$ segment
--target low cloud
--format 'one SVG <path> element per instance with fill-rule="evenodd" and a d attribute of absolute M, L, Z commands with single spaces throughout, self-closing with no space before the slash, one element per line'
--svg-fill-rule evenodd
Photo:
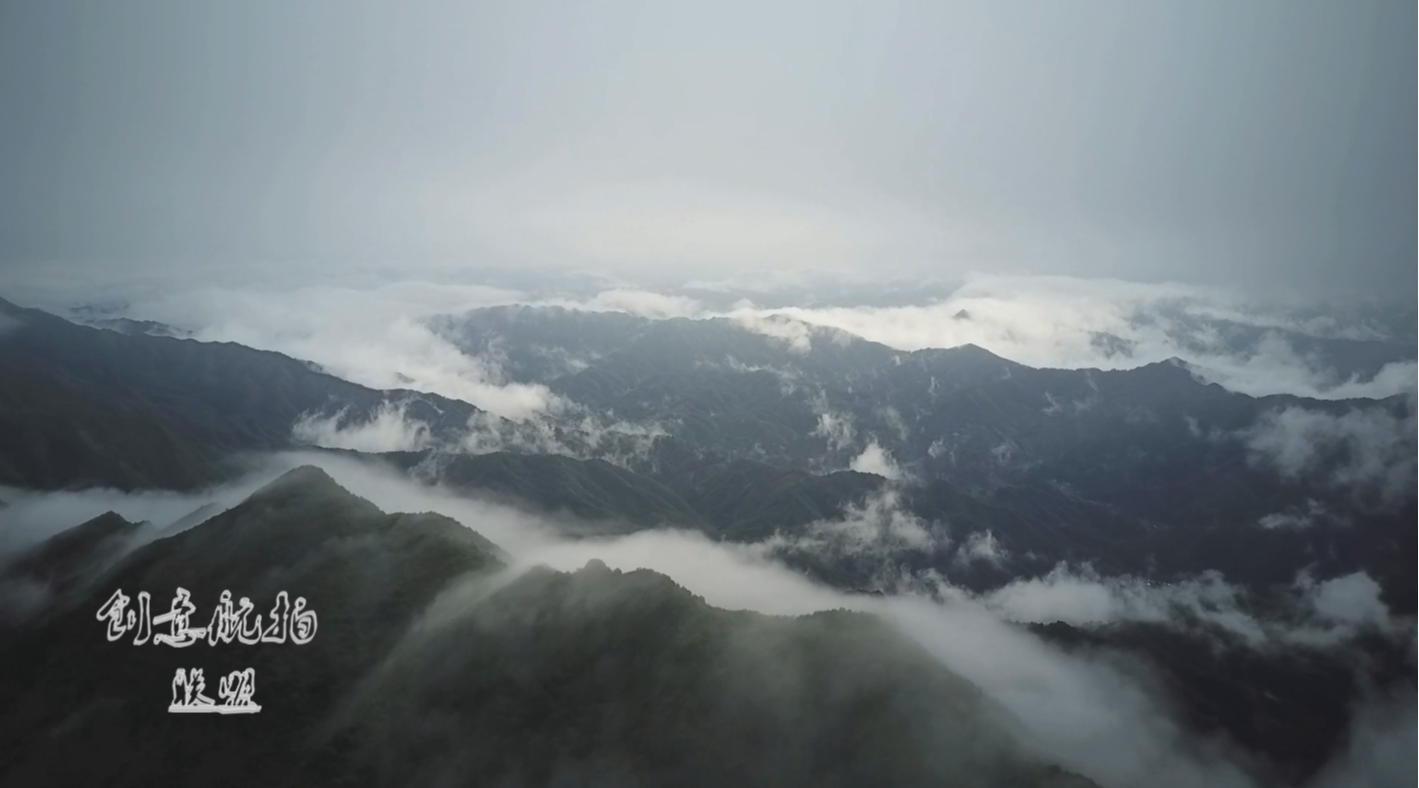
<path fill-rule="evenodd" d="M 1392 335 L 1392 327 L 1359 314 L 1324 315 L 1245 302 L 1208 288 L 1066 277 L 974 275 L 959 286 L 920 294 L 916 302 L 885 306 L 850 305 L 761 307 L 744 300 L 719 310 L 680 292 L 650 290 L 624 284 L 569 297 L 475 285 L 406 281 L 314 286 L 282 291 L 235 287 L 152 288 L 132 295 L 123 315 L 171 324 L 204 341 L 232 341 L 313 361 L 333 374 L 377 389 L 406 388 L 465 400 L 485 410 L 514 419 L 528 418 L 552 408 L 556 399 L 543 385 L 508 381 L 496 356 L 469 356 L 427 326 L 429 318 L 507 304 L 553 305 L 589 311 L 619 311 L 655 319 L 727 317 L 745 329 L 773 338 L 797 353 L 809 354 L 818 343 L 850 344 L 857 336 L 906 351 L 972 344 L 1034 367 L 1124 369 L 1174 358 L 1183 359 L 1202 378 L 1250 395 L 1289 394 L 1325 399 L 1385 397 L 1417 390 L 1414 350 L 1351 370 L 1315 348 L 1315 342 L 1387 341 L 1391 357 L 1406 339 Z M 840 297 L 873 300 L 874 282 L 864 281 L 841 289 Z"/>
<path fill-rule="evenodd" d="M 156 533 L 207 504 L 215 504 L 220 508 L 227 508 L 245 498 L 267 481 L 257 477 L 247 477 L 232 483 L 193 493 L 158 491 L 126 492 L 102 488 L 90 488 L 76 491 L 42 492 L 0 486 L 0 496 L 7 504 L 0 508 L 0 563 L 65 529 L 78 525 L 112 510 L 130 522 L 148 522 L 154 526 L 150 533 Z"/>
<path fill-rule="evenodd" d="M 731 610 L 753 610 L 774 615 L 797 615 L 855 605 L 835 590 L 810 581 L 749 546 L 713 541 L 699 531 L 651 530 L 612 539 L 565 541 L 544 545 L 518 558 L 517 567 L 544 565 L 563 571 L 575 571 L 592 559 L 603 560 L 609 567 L 629 571 L 643 567 L 662 572 L 715 606 Z"/>
<path fill-rule="evenodd" d="M 894 487 L 887 487 L 871 495 L 862 503 L 847 506 L 839 518 L 812 522 L 800 533 L 790 535 L 781 533 L 755 545 L 755 549 L 766 555 L 796 556 L 803 555 L 819 558 L 834 558 L 847 557 L 873 559 L 884 567 L 891 566 L 891 559 L 906 553 L 929 553 L 946 547 L 949 543 L 944 527 L 924 521 L 903 506 L 900 491 Z"/>
<path fill-rule="evenodd" d="M 801 376 L 798 370 L 791 368 L 781 368 L 765 365 L 747 364 L 728 354 L 723 362 L 703 361 L 695 361 L 696 368 L 707 368 L 725 370 L 742 374 L 765 373 L 772 375 L 778 380 L 781 395 L 787 397 L 797 392 L 801 380 Z"/>
<path fill-rule="evenodd" d="M 762 314 L 750 308 L 732 311 L 729 316 L 733 322 L 746 330 L 781 341 L 792 351 L 799 354 L 806 354 L 812 350 L 814 326 L 806 322 L 775 314 Z"/>
<path fill-rule="evenodd" d="M 1173 719 L 1145 671 L 1120 657 L 1066 653 L 970 600 L 934 601 L 918 596 L 877 597 L 846 595 L 811 581 L 746 546 L 712 542 L 699 534 L 658 530 L 607 540 L 560 543 L 525 557 L 524 565 L 542 563 L 568 572 L 595 558 L 625 572 L 643 567 L 665 573 L 714 606 L 783 615 L 799 615 L 826 609 L 849 608 L 885 617 L 952 670 L 975 683 L 1008 711 L 1016 731 L 1028 746 L 1056 762 L 1107 785 L 1154 785 L 1166 788 L 1248 788 L 1253 785 L 1222 747 L 1190 735 Z"/>
<path fill-rule="evenodd" d="M 1261 619 L 1252 614 L 1247 591 L 1227 583 L 1222 574 L 1212 571 L 1174 583 L 1158 583 L 1130 576 L 1101 576 L 1088 566 L 1074 567 L 1061 563 L 1044 576 L 1015 580 L 1000 589 L 976 596 L 947 585 L 937 588 L 938 595 L 956 598 L 970 597 L 1007 620 L 1035 624 L 1061 622 L 1087 629 L 1122 622 L 1147 623 L 1208 632 L 1221 636 L 1224 642 L 1264 651 L 1299 647 L 1325 649 L 1341 646 L 1368 632 L 1391 635 L 1413 630 L 1413 620 L 1395 618 L 1383 602 L 1378 583 L 1362 572 L 1318 582 L 1303 572 L 1294 585 L 1289 617 Z"/>
<path fill-rule="evenodd" d="M 1257 623 L 1238 609 L 1240 591 L 1227 583 L 1219 573 L 1209 572 L 1179 583 L 1161 584 L 1130 577 L 1102 577 L 1087 566 L 1076 568 L 1061 563 L 1044 576 L 1014 581 L 982 598 L 983 603 L 1009 620 L 1025 623 L 1050 623 L 1056 621 L 1087 627 L 1123 621 L 1169 623 L 1184 618 L 1209 625 L 1254 644 L 1262 643 L 1267 636 Z"/>
<path fill-rule="evenodd" d="M 1328 765 L 1317 778 L 1310 783 L 1310 788 L 1407 788 L 1414 785 L 1416 759 L 1419 755 L 1419 728 L 1414 685 L 1409 685 L 1384 696 L 1367 698 L 1353 714 L 1344 751 Z"/>
<path fill-rule="evenodd" d="M 1009 625 L 987 608 L 968 600 L 934 603 L 916 596 L 883 600 L 880 612 L 954 671 L 982 687 L 989 696 L 1010 711 L 1025 742 L 1067 767 L 1108 786 L 1146 785 L 1167 788 L 1244 788 L 1254 785 L 1221 743 L 1191 735 L 1170 715 L 1146 669 L 1124 657 L 1108 654 L 1067 654 L 1022 629 Z"/>
<path fill-rule="evenodd" d="M 1255 425 L 1241 434 L 1255 462 L 1274 467 L 1283 477 L 1298 480 L 1323 472 L 1326 484 L 1364 494 L 1377 494 L 1383 500 L 1392 502 L 1414 492 L 1416 468 L 1415 417 L 1413 407 L 1402 418 L 1380 407 L 1354 408 L 1338 415 L 1294 406 L 1264 414 Z"/>
<path fill-rule="evenodd" d="M 1364 632 L 1377 632 L 1388 635 L 1393 635 L 1412 627 L 1412 622 L 1402 623 L 1394 618 L 1383 601 L 1379 584 L 1364 571 L 1317 582 L 1304 572 L 1294 585 L 1302 597 L 1304 607 L 1311 616 L 1304 625 L 1286 633 L 1286 638 L 1293 642 L 1323 647 L 1351 639 Z"/>
<path fill-rule="evenodd" d="M 508 382 L 495 358 L 470 357 L 425 324 L 427 317 L 522 300 L 522 294 L 495 288 L 407 281 L 362 288 L 322 286 L 283 291 L 207 287 L 148 296 L 127 309 L 130 314 L 187 329 L 200 341 L 231 341 L 313 362 L 333 375 L 376 389 L 407 389 L 459 399 L 507 418 L 528 418 L 547 410 L 556 399 L 543 385 Z"/>
<path fill-rule="evenodd" d="M 1216 290 L 1180 284 L 1144 284 L 1116 280 L 1061 277 L 975 275 L 943 299 L 923 304 L 892 306 L 829 306 L 758 308 L 746 304 L 728 313 L 752 330 L 779 336 L 791 331 L 799 343 L 806 343 L 810 332 L 784 319 L 834 328 L 905 351 L 974 344 L 1015 361 L 1034 367 L 1122 369 L 1179 357 L 1195 366 L 1197 373 L 1229 389 L 1257 396 L 1287 394 L 1326 399 L 1379 398 L 1415 391 L 1417 366 L 1412 358 L 1392 360 L 1369 373 L 1341 374 L 1323 358 L 1297 348 L 1300 340 L 1376 340 L 1388 338 L 1387 328 L 1354 316 L 1324 318 L 1241 301 Z"/>
<path fill-rule="evenodd" d="M 834 408 L 829 403 L 824 393 L 820 391 L 808 400 L 808 405 L 818 421 L 812 434 L 824 438 L 830 454 L 853 448 L 856 442 L 856 432 L 851 414 Z"/>
<path fill-rule="evenodd" d="M 653 319 L 663 319 L 679 317 L 696 317 L 704 313 L 705 307 L 695 299 L 678 295 L 671 295 L 635 288 L 613 288 L 582 299 L 563 299 L 555 298 L 538 300 L 536 305 L 557 306 L 584 311 L 601 312 L 622 312 Z"/>
<path fill-rule="evenodd" d="M 903 472 L 890 453 L 881 447 L 874 438 L 863 451 L 850 462 L 850 469 L 857 472 L 874 474 L 884 477 L 890 481 L 899 481 L 903 479 Z"/>
<path fill-rule="evenodd" d="M 1169 788 L 1247 788 L 1253 785 L 1222 747 L 1190 735 L 1172 717 L 1143 670 L 1120 657 L 1065 653 L 969 599 L 941 602 L 916 596 L 878 597 L 845 595 L 810 581 L 744 546 L 711 542 L 698 534 L 657 530 L 606 541 L 562 543 L 528 556 L 526 564 L 543 563 L 568 572 L 595 558 L 625 572 L 642 567 L 663 572 L 714 606 L 783 615 L 799 615 L 825 609 L 846 608 L 882 615 L 953 671 L 974 682 L 1009 712 L 1017 732 L 1027 744 L 1050 759 L 1107 785 L 1154 785 Z"/>
<path fill-rule="evenodd" d="M 1261 518 L 1257 523 L 1259 527 L 1269 530 L 1301 530 L 1325 523 L 1347 524 L 1347 521 L 1332 514 L 1320 503 L 1313 499 L 1308 499 L 1304 505 L 1289 507 L 1283 511 L 1269 514 Z"/>
<path fill-rule="evenodd" d="M 599 459 L 626 467 L 648 458 L 656 440 L 669 434 L 665 426 L 658 423 L 620 419 L 608 413 L 596 413 L 587 408 L 563 400 L 549 413 L 541 417 L 518 421 L 500 418 L 489 413 L 475 413 L 467 423 L 468 431 L 452 449 L 473 454 L 483 454 L 502 451 L 521 453 L 553 454 L 584 459 Z"/>
<path fill-rule="evenodd" d="M 974 563 L 981 562 L 997 566 L 1002 566 L 1009 556 L 1008 552 L 999 542 L 990 530 L 972 533 L 960 546 L 953 557 L 953 563 L 963 567 Z"/>
<path fill-rule="evenodd" d="M 176 534 L 235 505 L 275 477 L 258 472 L 231 483 L 192 493 L 161 491 L 126 492 L 103 488 L 43 492 L 0 486 L 0 497 L 6 504 L 0 507 L 0 625 L 15 624 L 40 611 L 54 599 L 54 590 L 48 584 L 18 572 L 7 571 L 10 565 L 51 537 L 111 511 L 141 527 L 106 545 L 105 567 L 152 540 Z"/>
<path fill-rule="evenodd" d="M 1154 616 L 1186 595 L 1173 589 L 1153 598 L 1146 589 L 1117 587 L 1093 578 L 1118 598 L 1101 602 L 1078 585 L 1092 579 L 1063 571 L 1035 588 L 993 597 L 903 595 L 891 597 L 843 594 L 792 571 L 759 546 L 715 542 L 698 533 L 656 529 L 614 538 L 566 540 L 548 518 L 414 481 L 375 461 L 326 454 L 293 452 L 264 458 L 241 484 L 198 496 L 104 493 L 0 494 L 13 505 L 0 515 L 13 518 L 15 505 L 47 533 L 112 508 L 132 519 L 175 520 L 200 501 L 215 497 L 230 503 L 302 463 L 320 465 L 339 483 L 388 512 L 437 511 L 485 535 L 510 553 L 514 574 L 536 564 L 571 571 L 596 558 L 622 571 L 643 568 L 663 572 L 714 606 L 783 615 L 846 608 L 877 614 L 894 624 L 948 668 L 976 684 L 1009 713 L 1012 726 L 1030 749 L 1106 785 L 1153 785 L 1168 788 L 1246 788 L 1252 785 L 1226 745 L 1189 734 L 1173 716 L 1156 683 L 1139 663 L 1110 652 L 1065 652 L 1011 622 L 1007 611 L 1037 610 L 1036 619 L 1055 614 L 1039 600 L 1026 597 L 1051 590 L 1077 600 L 1070 605 L 1096 621 L 1119 615 Z M 932 528 L 903 514 L 893 494 L 885 494 L 854 510 L 848 519 L 814 531 L 819 537 L 867 549 L 915 549 L 939 537 Z M 1366 782 L 1336 782 L 1375 768 L 1374 753 L 1395 751 L 1414 739 L 1412 706 L 1390 715 L 1364 713 L 1357 719 L 1349 755 L 1333 765 L 1317 788 L 1346 788 Z M 1341 578 L 1305 586 L 1316 615 L 1352 625 L 1374 620 L 1370 583 L 1358 578 Z M 1185 592 L 1223 608 L 1231 593 L 1218 579 L 1203 578 Z"/>
<path fill-rule="evenodd" d="M 434 443 L 429 425 L 407 415 L 408 402 L 396 403 L 388 401 L 382 403 L 365 419 L 353 418 L 347 408 L 326 417 L 303 415 L 292 428 L 293 438 L 296 442 L 327 448 L 345 449 L 373 453 L 400 451 L 420 451 Z"/>

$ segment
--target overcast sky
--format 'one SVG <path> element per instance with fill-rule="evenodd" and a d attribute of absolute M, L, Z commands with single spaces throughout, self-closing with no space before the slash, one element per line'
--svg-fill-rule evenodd
<path fill-rule="evenodd" d="M 952 277 L 968 271 L 1042 273 L 1326 291 L 1337 287 L 1413 299 L 1416 286 L 1415 2 L 918 2 L 486 3 L 224 2 L 53 2 L 0 6 L 0 263 L 8 275 L 107 261 L 149 270 L 277 262 L 287 271 L 525 265 L 628 273 L 675 265 L 693 279 L 744 269 L 836 268 Z"/>

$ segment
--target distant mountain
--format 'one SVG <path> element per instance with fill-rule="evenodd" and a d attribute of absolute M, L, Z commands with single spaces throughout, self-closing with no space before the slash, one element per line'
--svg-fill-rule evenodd
<path fill-rule="evenodd" d="M 787 470 L 745 460 L 734 460 L 663 475 L 668 484 L 681 490 L 688 503 L 712 525 L 714 535 L 732 541 L 752 542 L 768 538 L 777 533 L 794 533 L 814 522 L 831 520 L 840 516 L 845 507 L 863 502 L 869 495 L 881 489 L 885 479 L 871 474 L 848 471 L 817 475 L 797 470 Z"/>
<path fill-rule="evenodd" d="M 1122 506 L 1144 518 L 1235 515 L 1248 522 L 1305 502 L 1316 490 L 1310 479 L 1282 485 L 1268 469 L 1253 467 L 1243 433 L 1266 414 L 1293 408 L 1336 417 L 1357 407 L 1386 409 L 1401 419 L 1414 415 L 1413 398 L 1395 397 L 1385 401 L 1320 401 L 1288 396 L 1252 397 L 1204 383 L 1190 366 L 1176 359 L 1125 370 L 1033 369 L 972 346 L 903 352 L 838 331 L 781 318 L 750 325 L 727 319 L 664 320 L 545 307 L 494 307 L 433 319 L 429 326 L 462 349 L 500 367 L 511 381 L 543 384 L 594 414 L 664 428 L 651 453 L 626 460 L 627 466 L 659 477 L 661 458 L 696 454 L 820 473 L 843 469 L 874 443 L 916 476 L 978 487 L 1046 481 L 1068 485 L 1085 498 Z M 1387 359 L 1403 355 L 1406 346 L 1391 343 L 1375 352 Z M 1346 505 L 1330 490 L 1326 505 Z"/>
<path fill-rule="evenodd" d="M 292 471 L 238 505 L 192 528 L 141 546 L 84 589 L 61 597 L 35 621 L 1 639 L 0 783 L 16 786 L 66 784 L 155 785 L 219 779 L 230 784 L 383 785 L 643 784 L 780 786 L 841 785 L 1089 786 L 1093 783 L 1039 762 L 1016 745 L 1005 713 L 886 625 L 862 614 L 834 613 L 791 619 L 715 610 L 659 574 L 614 572 L 595 563 L 571 576 L 540 569 L 504 583 L 493 544 L 440 514 L 385 514 L 309 466 Z M 162 612 L 180 586 L 198 607 L 192 625 L 206 625 L 221 590 L 251 598 L 263 612 L 281 591 L 304 598 L 319 620 L 311 642 L 170 646 L 107 640 L 95 613 L 115 591 L 153 593 L 153 614 Z M 212 696 L 219 676 L 253 667 L 259 715 L 169 714 L 176 668 L 203 667 Z M 105 539 L 113 529 L 90 524 L 62 539 L 75 545 Z"/>
<path fill-rule="evenodd" d="M 948 520 L 959 536 L 988 531 L 1018 562 L 997 572 L 985 567 L 965 572 L 981 583 L 1066 560 L 1164 578 L 1218 567 L 1235 581 L 1261 585 L 1287 581 L 1305 566 L 1374 569 L 1391 595 L 1415 576 L 1386 558 L 1412 531 L 1415 485 L 1382 494 L 1331 481 L 1361 472 L 1376 476 L 1386 472 L 1368 447 L 1341 433 L 1293 473 L 1257 458 L 1254 433 L 1278 413 L 1299 413 L 1300 427 L 1277 423 L 1276 446 L 1288 446 L 1280 429 L 1323 430 L 1306 441 L 1325 438 L 1324 430 L 1363 430 L 1368 442 L 1382 423 L 1398 426 L 1392 463 L 1415 462 L 1414 398 L 1399 396 L 1380 401 L 1322 401 L 1289 396 L 1253 397 L 1202 382 L 1187 364 L 1176 359 L 1121 371 L 1033 369 L 972 346 L 904 352 L 846 334 L 784 319 L 752 327 L 729 320 L 653 320 L 624 314 L 520 306 L 482 309 L 433 321 L 434 328 L 469 353 L 497 359 L 515 381 L 542 383 L 594 412 L 664 427 L 665 434 L 624 465 L 673 489 L 723 536 L 749 541 L 829 517 L 875 485 L 836 475 L 874 445 L 912 480 L 906 500 L 923 518 Z M 771 487 L 795 479 L 791 511 L 765 506 Z M 1313 528 L 1262 526 L 1285 521 L 1315 523 Z"/>
<path fill-rule="evenodd" d="M 759 541 L 780 532 L 794 533 L 811 523 L 838 517 L 845 506 L 862 501 L 886 482 L 881 476 L 849 471 L 820 475 L 748 461 L 689 455 L 674 465 L 663 456 L 662 472 L 649 476 L 597 459 L 501 452 L 476 455 L 426 451 L 377 454 L 378 458 L 422 480 L 473 496 L 500 501 L 547 514 L 571 514 L 575 519 L 555 518 L 569 536 L 627 533 L 647 528 L 670 527 L 700 530 L 715 538 L 744 542 Z"/>
<path fill-rule="evenodd" d="M 41 489 L 99 486 L 130 490 L 148 488 L 190 489 L 219 476 L 222 453 L 181 426 L 153 412 L 110 400 L 99 391 L 66 384 L 26 363 L 4 358 L 6 338 L 0 335 L 0 484 Z"/>
<path fill-rule="evenodd" d="M 481 455 L 447 454 L 432 451 L 380 454 L 395 466 L 411 472 L 427 481 L 440 483 L 452 489 L 528 507 L 550 514 L 571 514 L 583 528 L 582 535 L 624 533 L 651 527 L 670 526 L 701 528 L 704 518 L 678 495 L 655 480 L 598 459 L 584 460 L 558 455 L 535 455 L 498 452 Z"/>
<path fill-rule="evenodd" d="M 100 484 L 125 489 L 150 487 L 191 488 L 218 476 L 217 464 L 233 452 L 292 448 L 293 426 L 302 416 L 321 416 L 356 423 L 373 415 L 383 403 L 408 403 L 406 414 L 441 430 L 462 430 L 477 409 L 467 403 L 417 391 L 377 391 L 319 372 L 306 362 L 238 345 L 114 331 L 79 325 L 39 310 L 23 309 L 0 299 L 0 314 L 14 324 L 0 335 L 0 434 L 9 440 L 0 440 L 0 483 L 46 488 Z"/>
<path fill-rule="evenodd" d="M 55 535 L 19 555 L 1 569 L 8 576 L 37 584 L 54 593 L 66 593 L 85 580 L 91 580 L 121 558 L 151 525 L 129 521 L 111 511 Z"/>
<path fill-rule="evenodd" d="M 139 325 L 100 330 L 0 302 L 0 483 L 42 489 L 103 485 L 129 489 L 198 487 L 222 476 L 233 453 L 291 448 L 296 421 L 316 415 L 332 426 L 358 426 L 397 404 L 406 423 L 427 427 L 427 450 L 381 454 L 379 459 L 422 481 L 538 511 L 574 538 L 665 527 L 696 529 L 715 539 L 755 544 L 818 581 L 852 592 L 895 593 L 919 578 L 946 578 L 956 588 L 983 594 L 1066 567 L 1149 584 L 1180 583 L 1215 570 L 1258 614 L 1302 577 L 1331 578 L 1362 571 L 1377 582 L 1390 614 L 1415 615 L 1415 402 L 1412 397 L 1343 401 L 1246 396 L 1203 381 L 1197 370 L 1176 359 L 1120 371 L 1033 369 L 972 346 L 907 352 L 791 320 L 664 320 L 554 308 L 500 307 L 429 321 L 440 334 L 517 382 L 545 384 L 565 405 L 524 423 L 496 419 L 465 403 L 407 391 L 379 392 L 333 378 L 299 360 L 234 345 L 153 336 Z M 1307 715 L 1341 715 L 1359 696 L 1358 674 L 1390 687 L 1414 674 L 1383 637 L 1363 639 L 1352 649 L 1295 661 L 1290 654 L 1254 653 L 1156 623 L 1077 629 L 1061 624 L 1040 628 L 1042 635 L 1073 648 L 1118 647 L 1157 666 L 1186 718 L 1201 731 L 1225 732 L 1295 782 L 1311 774 L 1344 731 Z M 115 569 L 122 572 L 192 539 L 203 546 L 172 566 L 202 567 L 191 579 L 321 551 L 290 539 L 303 528 L 292 518 L 272 531 L 256 497 L 243 515 L 207 511 L 184 518 Z M 390 543 L 386 516 L 346 500 L 329 513 L 330 547 L 354 582 L 392 590 L 411 567 L 389 557 L 411 547 Z M 656 583 L 590 570 L 571 579 L 540 574 L 508 591 L 552 618 L 570 590 L 614 597 L 622 583 L 657 596 Z M 65 549 L 27 566 L 25 583 L 52 582 L 62 599 L 82 593 L 72 567 L 102 566 L 132 544 L 120 539 L 70 562 Z M 438 571 L 398 611 L 368 612 L 380 655 L 389 651 L 408 620 L 463 570 Z M 414 519 L 436 549 L 471 564 L 501 555 L 492 545 L 451 543 L 457 525 Z M 343 722 L 336 740 L 353 751 L 384 740 L 402 757 L 409 740 L 357 718 Z M 417 715 L 443 720 L 422 685 L 392 683 L 388 700 Z M 1360 372 L 1404 353 L 1403 342 L 1355 356 Z M 498 654 L 503 630 L 479 624 L 468 635 Z M 263 534 L 270 548 L 230 549 L 247 530 Z M 486 720 L 459 719 L 448 730 L 482 737 Z M 528 674 L 555 685 L 558 662 L 550 658 Z M 305 577 L 307 556 L 273 575 Z M 362 779 L 394 779 L 366 761 Z M 527 728 L 542 737 L 549 722 L 537 716 Z M 1127 355 L 1117 337 L 1095 341 Z M 334 680 L 344 693 L 358 669 Z M 1343 342 L 1315 352 L 1349 353 Z M 893 528 L 916 541 L 892 543 Z M 685 607 L 687 617 L 718 617 Z M 567 718 L 589 725 L 579 708 Z M 297 487 L 322 490 L 318 478 Z"/>
<path fill-rule="evenodd" d="M 1222 731 L 1248 752 L 1262 756 L 1252 764 L 1267 785 L 1303 785 L 1332 757 L 1344 739 L 1356 699 L 1389 688 L 1398 693 L 1413 694 L 1413 668 L 1407 653 L 1412 646 L 1378 637 L 1369 637 L 1355 651 L 1321 650 L 1262 651 L 1243 648 L 1220 648 L 1214 639 L 1156 623 L 1117 624 L 1101 629 L 1084 629 L 1057 622 L 1031 628 L 1038 634 L 1070 650 L 1083 653 L 1102 648 L 1119 649 L 1146 656 L 1173 697 L 1186 725 L 1210 733 Z M 1356 659 L 1364 659 L 1366 671 L 1356 671 Z"/>

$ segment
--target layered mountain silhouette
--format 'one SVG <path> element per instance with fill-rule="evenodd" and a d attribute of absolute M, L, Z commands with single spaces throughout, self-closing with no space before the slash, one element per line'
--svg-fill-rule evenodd
<path fill-rule="evenodd" d="M 7 785 L 95 784 L 464 785 L 627 784 L 1089 786 L 1090 782 L 1043 763 L 1016 744 L 1008 715 L 888 626 L 866 615 L 842 612 L 787 619 L 717 610 L 657 573 L 613 571 L 596 562 L 571 575 L 543 569 L 507 576 L 495 546 L 464 526 L 437 514 L 385 514 L 311 466 L 288 472 L 231 510 L 131 551 L 85 586 L 60 594 L 40 616 L 6 636 L 6 670 L 0 681 L 0 781 Z M 163 611 L 178 587 L 191 593 L 194 626 L 205 625 L 224 589 L 268 607 L 282 590 L 318 614 L 318 627 L 308 643 L 199 643 L 183 648 L 109 640 L 96 614 L 115 591 L 152 593 L 154 613 Z M 191 716 L 167 712 L 175 669 L 203 667 L 210 691 L 227 672 L 254 667 L 260 714 Z M 124 525 L 107 516 L 55 537 L 34 553 L 52 562 L 99 546 Z"/>
<path fill-rule="evenodd" d="M 461 428 L 477 409 L 460 401 L 409 391 L 376 391 L 323 373 L 307 362 L 230 343 L 212 343 L 81 326 L 37 309 L 23 309 L 0 298 L 0 314 L 11 322 L 0 338 L 0 483 L 39 488 L 109 486 L 121 489 L 158 488 L 189 489 L 222 477 L 222 463 L 232 452 L 275 450 L 294 446 L 292 427 L 301 416 L 367 416 L 385 402 L 408 402 L 407 412 L 424 422 Z"/>
<path fill-rule="evenodd" d="M 712 539 L 758 545 L 797 570 L 842 590 L 894 594 L 902 577 L 937 575 L 979 594 L 1065 566 L 1162 585 L 1217 571 L 1261 615 L 1303 575 L 1326 579 L 1361 571 L 1374 579 L 1390 614 L 1414 617 L 1416 498 L 1412 478 L 1392 484 L 1415 461 L 1414 398 L 1334 401 L 1230 392 L 1178 359 L 1119 371 L 1032 369 L 973 346 L 908 352 L 792 321 L 664 320 L 553 308 L 497 307 L 429 322 L 459 349 L 498 364 L 505 380 L 541 384 L 571 405 L 532 424 L 537 440 L 514 440 L 521 425 L 436 394 L 366 389 L 281 354 L 175 337 L 180 330 L 131 322 L 99 328 L 0 302 L 0 485 L 32 489 L 197 490 L 240 473 L 242 455 L 303 447 L 295 425 L 315 417 L 335 431 L 359 428 L 390 405 L 428 436 L 428 448 L 368 456 L 422 483 L 535 511 L 573 538 L 599 538 L 654 528 L 696 529 Z M 18 704 L 12 775 L 34 782 L 63 748 L 90 741 L 107 753 L 160 737 L 209 753 L 194 761 L 264 779 L 234 753 L 210 751 L 212 736 L 132 710 L 162 695 L 177 663 L 123 662 L 130 654 L 177 654 L 95 641 L 99 592 L 147 583 L 162 602 L 181 584 L 207 612 L 224 587 L 268 607 L 280 587 L 313 600 L 353 594 L 361 604 L 349 610 L 321 601 L 321 638 L 296 654 L 252 646 L 263 696 L 295 692 L 290 728 L 239 734 L 304 785 L 337 774 L 357 784 L 399 782 L 398 763 L 427 763 L 417 779 L 433 783 L 478 761 L 510 780 L 541 784 L 574 773 L 590 781 L 695 784 L 694 772 L 737 783 L 708 750 L 679 765 L 667 757 L 697 725 L 751 729 L 734 746 L 753 759 L 752 742 L 777 735 L 797 748 L 768 784 L 816 784 L 838 753 L 821 753 L 823 728 L 794 732 L 760 705 L 709 705 L 691 720 L 666 707 L 613 709 L 612 694 L 650 691 L 635 682 L 663 668 L 708 697 L 725 691 L 716 658 L 770 664 L 761 651 L 737 651 L 741 630 L 789 655 L 822 648 L 816 671 L 871 653 L 915 677 L 917 659 L 852 650 L 890 635 L 851 615 L 790 622 L 717 612 L 658 576 L 591 567 L 570 575 L 538 571 L 484 594 L 471 591 L 502 567 L 502 551 L 440 515 L 386 515 L 306 469 L 226 512 L 204 509 L 165 527 L 105 515 L 37 546 L 4 571 L 47 612 L 4 639 L 19 659 L 0 701 Z M 1344 738 L 1343 720 L 1370 680 L 1386 686 L 1415 678 L 1408 657 L 1383 636 L 1361 638 L 1351 651 L 1306 656 L 1250 651 L 1156 621 L 1084 628 L 1058 623 L 1037 628 L 1041 636 L 1072 649 L 1119 648 L 1156 667 L 1186 720 L 1200 731 L 1224 735 L 1270 765 L 1279 784 L 1306 780 Z M 778 698 L 808 717 L 886 709 L 932 731 L 938 723 L 893 706 L 896 690 L 867 676 L 840 700 L 856 712 L 817 709 L 809 697 Z M 928 540 L 910 549 L 819 549 L 838 528 L 869 535 L 903 519 Z M 407 634 L 436 598 L 466 584 L 470 608 L 416 642 Z M 1270 459 L 1255 448 L 1257 431 L 1289 412 L 1306 420 L 1299 432 L 1275 437 Z M 946 762 L 907 752 L 898 784 L 934 780 Z M 677 646 L 682 618 L 714 657 L 691 659 Z M 866 747 L 886 746 L 878 734 L 840 719 L 836 731 Z M 103 765 L 71 763 L 65 781 L 83 784 L 105 773 Z M 212 674 L 239 667 L 238 649 L 212 648 Z M 1356 437 L 1320 444 L 1313 423 L 1357 429 Z M 617 424 L 637 438 L 611 449 L 595 438 Z M 1355 363 L 1368 370 L 1403 350 L 1387 345 Z M 591 654 L 647 653 L 642 663 L 598 662 Z M 496 721 L 509 718 L 530 742 L 520 751 Z M 547 687 L 574 687 L 578 705 L 558 706 Z M 951 679 L 921 678 L 948 708 Z M 624 639 L 600 640 L 569 607 Z M 618 629 L 623 614 L 665 635 Z M 600 760 L 594 753 L 609 741 L 629 760 Z M 61 694 L 64 702 L 45 707 L 41 687 Z M 133 767 L 134 783 L 167 775 Z M 441 664 L 429 650 L 466 657 Z"/>

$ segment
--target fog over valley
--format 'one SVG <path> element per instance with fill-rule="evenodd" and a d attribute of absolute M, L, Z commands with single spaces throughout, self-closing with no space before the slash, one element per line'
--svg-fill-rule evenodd
<path fill-rule="evenodd" d="M 1419 371 L 1413 5 L 1303 2 L 773 3 L 179 3 L 141 0 L 122 4 L 42 3 L 0 12 L 0 540 L 0 784 L 415 786 L 969 786 L 973 788 L 1351 788 L 1414 785 L 1416 770 L 1416 524 L 1419 519 Z"/>

